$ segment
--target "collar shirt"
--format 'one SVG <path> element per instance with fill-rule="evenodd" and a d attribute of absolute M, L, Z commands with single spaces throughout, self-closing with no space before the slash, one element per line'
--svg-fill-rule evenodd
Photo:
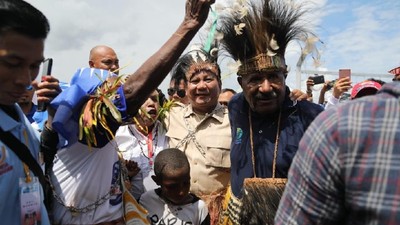
<path fill-rule="evenodd" d="M 22 161 L 19 158 L 11 149 L 0 141 L 0 203 L 0 217 L 3 224 L 22 224 L 21 217 L 19 189 L 19 178 L 25 177 Z M 20 108 L 16 103 L 14 107 L 21 121 L 16 121 L 9 116 L 0 108 L 1 128 L 5 131 L 11 131 L 12 134 L 24 144 L 28 147 L 33 157 L 38 161 L 39 149 L 39 140 L 29 121 L 24 115 Z M 41 224 L 50 224 L 44 204 L 42 202 L 41 207 L 41 217 L 42 219 Z M 41 196 L 43 199 L 43 193 L 41 189 Z M 35 174 L 31 171 L 29 171 L 31 175 Z M 26 139 L 24 133 L 26 133 Z"/>
<path fill-rule="evenodd" d="M 278 141 L 277 157 L 276 164 L 276 178 L 287 178 L 287 174 L 292 160 L 297 150 L 299 141 L 310 123 L 323 109 L 321 106 L 307 101 L 292 102 L 289 98 L 288 94 L 291 91 L 287 88 L 287 95 L 283 104 L 281 117 L 279 138 L 277 141 L 278 115 L 272 115 L 258 116 L 251 112 L 252 128 L 253 134 L 256 177 L 261 178 L 272 178 L 273 161 L 275 146 L 275 142 Z M 231 151 L 231 186 L 233 194 L 240 199 L 244 180 L 244 179 L 254 177 L 251 145 L 250 140 L 249 106 L 243 94 L 239 93 L 232 98 L 229 104 L 229 116 L 231 127 L 232 136 Z"/>
<path fill-rule="evenodd" d="M 190 104 L 184 108 L 178 107 L 172 108 L 166 120 L 167 130 L 167 135 L 169 138 L 169 147 L 178 148 L 186 153 L 191 167 L 191 192 L 199 196 L 206 195 L 225 189 L 229 182 L 230 154 L 230 149 L 231 135 L 227 109 L 218 103 L 216 107 L 211 113 L 202 116 L 195 113 Z"/>
<path fill-rule="evenodd" d="M 384 85 L 378 94 L 354 100 L 321 113 L 310 126 L 300 143 L 298 152 L 293 161 L 289 174 L 289 179 L 275 219 L 276 224 L 400 224 L 400 191 L 399 187 L 400 167 L 400 101 L 400 82 Z"/>

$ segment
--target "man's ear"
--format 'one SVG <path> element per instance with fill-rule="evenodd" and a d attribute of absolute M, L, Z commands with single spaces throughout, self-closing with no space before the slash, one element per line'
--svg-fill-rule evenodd
<path fill-rule="evenodd" d="M 240 85 L 241 87 L 242 85 L 242 78 L 243 77 L 239 76 L 238 75 L 237 80 Z"/>
<path fill-rule="evenodd" d="M 155 183 L 159 186 L 161 186 L 160 183 L 161 183 L 159 177 L 155 176 L 157 175 L 152 175 L 151 177 Z"/>
<path fill-rule="evenodd" d="M 94 68 L 94 62 L 90 60 L 89 61 L 89 66 L 90 68 Z"/>

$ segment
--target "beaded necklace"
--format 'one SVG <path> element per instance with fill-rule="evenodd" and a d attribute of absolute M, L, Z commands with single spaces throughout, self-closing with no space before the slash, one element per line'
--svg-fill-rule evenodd
<path fill-rule="evenodd" d="M 280 132 L 281 118 L 282 110 L 280 110 L 279 113 L 278 119 L 277 130 L 274 147 L 273 163 L 272 168 L 272 178 L 275 178 L 276 164 L 277 155 L 278 149 L 279 140 L 280 136 Z M 254 148 L 253 133 L 252 120 L 250 108 L 249 109 L 249 116 L 250 134 L 250 141 L 252 157 L 252 163 L 254 175 L 255 178 L 256 176 L 256 166 Z"/>

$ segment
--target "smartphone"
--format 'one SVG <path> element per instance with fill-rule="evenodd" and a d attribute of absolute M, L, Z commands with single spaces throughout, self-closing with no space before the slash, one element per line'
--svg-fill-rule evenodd
<path fill-rule="evenodd" d="M 323 75 L 316 75 L 318 76 L 313 76 L 309 78 L 312 79 L 314 83 L 314 84 L 318 84 L 325 83 L 325 80 Z"/>
<path fill-rule="evenodd" d="M 44 60 L 42 67 L 41 79 L 42 81 L 44 80 L 44 76 L 49 75 L 51 75 L 51 72 L 53 63 L 53 59 L 52 58 L 48 58 Z M 37 111 L 40 112 L 46 111 L 48 104 L 49 103 L 39 102 L 38 103 Z"/>
<path fill-rule="evenodd" d="M 351 69 L 339 69 L 339 79 L 344 77 L 348 77 L 351 78 Z"/>

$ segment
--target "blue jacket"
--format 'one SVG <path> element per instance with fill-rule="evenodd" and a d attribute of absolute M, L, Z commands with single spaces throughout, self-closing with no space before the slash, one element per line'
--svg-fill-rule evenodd
<path fill-rule="evenodd" d="M 286 94 L 282 110 L 279 142 L 278 147 L 276 169 L 276 178 L 286 178 L 290 165 L 298 147 L 299 142 L 305 131 L 314 118 L 324 109 L 321 106 L 307 101 L 292 102 L 289 97 L 290 89 L 286 88 Z M 229 116 L 231 127 L 232 138 L 231 147 L 231 185 L 232 191 L 235 196 L 240 198 L 244 179 L 254 177 L 250 141 L 249 106 L 242 92 L 233 97 L 229 103 Z M 254 147 L 256 170 L 256 177 L 261 178 L 272 178 L 272 168 L 277 128 L 277 121 L 278 115 L 266 115 L 265 117 L 252 113 L 252 120 Z"/>

